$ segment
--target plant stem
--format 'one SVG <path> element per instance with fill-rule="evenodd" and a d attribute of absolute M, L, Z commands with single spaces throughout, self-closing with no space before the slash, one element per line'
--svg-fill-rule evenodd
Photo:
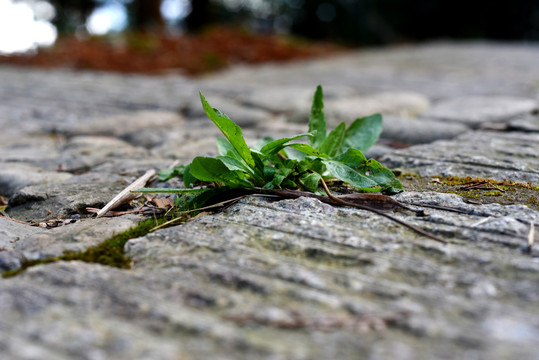
<path fill-rule="evenodd" d="M 427 237 L 440 243 L 447 244 L 447 242 L 442 239 L 419 228 L 405 222 L 390 215 L 373 208 L 366 206 L 345 201 L 333 195 L 327 186 L 327 185 L 322 177 L 321 180 L 322 184 L 329 198 L 335 202 L 342 205 L 353 207 L 365 210 L 370 211 L 378 215 L 388 218 L 388 219 L 408 228 L 413 231 L 417 233 Z"/>

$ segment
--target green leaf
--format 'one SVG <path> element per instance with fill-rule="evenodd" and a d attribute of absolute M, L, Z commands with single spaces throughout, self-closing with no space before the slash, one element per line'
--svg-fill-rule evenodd
<path fill-rule="evenodd" d="M 324 107 L 323 102 L 323 94 L 322 87 L 319 85 L 316 90 L 313 99 L 310 116 L 309 125 L 309 132 L 315 135 L 309 139 L 310 144 L 315 148 L 317 148 L 322 144 L 326 137 L 326 125 L 325 116 L 323 110 Z"/>
<path fill-rule="evenodd" d="M 196 157 L 190 165 L 190 171 L 193 176 L 199 180 L 213 182 L 213 181 L 220 182 L 225 174 L 229 174 L 231 172 L 225 165 L 221 160 L 215 158 L 205 157 Z"/>
<path fill-rule="evenodd" d="M 217 159 L 218 159 L 230 170 L 237 170 L 245 172 L 251 175 L 252 175 L 252 169 L 249 168 L 239 160 L 235 157 L 234 157 L 232 152 L 229 152 L 229 154 L 225 156 L 218 156 Z"/>
<path fill-rule="evenodd" d="M 293 181 L 288 178 L 287 178 L 285 179 L 284 179 L 281 185 L 282 188 L 291 189 L 297 189 L 298 185 Z"/>
<path fill-rule="evenodd" d="M 334 160 L 342 163 L 348 166 L 353 168 L 357 168 L 365 164 L 367 160 L 366 158 L 360 150 L 352 148 L 349 148 L 343 153 L 334 158 Z"/>
<path fill-rule="evenodd" d="M 318 192 L 318 187 L 321 177 L 321 175 L 317 173 L 305 173 L 299 177 L 299 181 L 302 186 L 309 191 L 314 192 L 314 193 Z"/>
<path fill-rule="evenodd" d="M 157 175 L 158 180 L 162 181 L 166 181 L 179 175 L 181 175 L 179 173 L 174 170 L 176 169 L 163 169 L 158 172 L 158 177 Z"/>
<path fill-rule="evenodd" d="M 306 154 L 290 147 L 290 144 L 288 144 L 285 152 L 284 148 L 280 153 L 281 153 L 289 159 L 294 160 L 300 161 L 305 159 Z"/>
<path fill-rule="evenodd" d="M 254 160 L 255 164 L 255 174 L 256 172 L 257 176 L 261 176 L 263 172 L 264 168 L 264 164 L 262 158 L 261 160 L 261 155 L 263 155 L 264 154 L 260 154 L 255 151 L 251 151 L 251 154 Z"/>
<path fill-rule="evenodd" d="M 262 148 L 263 147 L 267 144 L 274 141 L 275 139 L 271 137 L 265 137 L 261 139 L 257 141 L 257 142 L 251 150 L 253 150 L 253 149 L 259 152 Z"/>
<path fill-rule="evenodd" d="M 305 144 L 292 144 L 288 146 L 290 147 L 308 155 L 323 158 L 327 158 L 328 156 L 324 153 L 323 153 L 309 145 Z"/>
<path fill-rule="evenodd" d="M 211 190 L 206 188 L 200 189 L 189 189 L 179 188 L 181 189 L 175 188 L 141 188 L 136 190 L 130 191 L 133 193 L 188 193 L 199 194 L 209 190 Z"/>
<path fill-rule="evenodd" d="M 265 184 L 264 187 L 264 188 L 271 189 L 276 188 L 280 188 L 281 183 L 285 180 L 286 177 L 278 174 L 273 177 L 272 181 Z"/>
<path fill-rule="evenodd" d="M 227 156 L 218 156 L 217 159 L 221 160 L 226 167 L 230 170 L 235 171 L 240 171 L 246 174 L 252 178 L 256 181 L 261 180 L 261 177 L 256 174 L 257 169 L 251 169 L 243 162 L 234 157 L 232 152 L 229 152 Z M 253 159 L 255 159 L 255 164 L 259 165 L 257 161 L 258 159 L 253 156 Z M 253 152 L 252 155 L 256 155 Z M 263 169 L 263 164 L 262 167 Z"/>
<path fill-rule="evenodd" d="M 342 150 L 344 151 L 349 148 L 355 148 L 365 152 L 375 143 L 376 143 L 382 131 L 382 117 L 379 113 L 371 116 L 356 119 L 345 132 Z"/>
<path fill-rule="evenodd" d="M 344 122 L 341 122 L 336 128 L 332 130 L 324 141 L 318 149 L 322 152 L 326 154 L 331 157 L 335 156 L 340 150 L 343 142 L 346 126 Z"/>
<path fill-rule="evenodd" d="M 325 166 L 322 162 L 323 158 L 318 157 L 314 158 L 312 157 L 308 157 L 303 160 L 299 161 L 296 166 L 298 174 L 301 174 L 308 171 L 313 171 L 318 173 L 322 175 L 325 170 Z"/>
<path fill-rule="evenodd" d="M 238 158 L 240 158 L 239 154 L 229 141 L 227 139 L 220 137 L 218 137 L 216 141 L 217 145 L 217 149 L 220 156 L 226 156 L 229 152 L 233 152 Z"/>
<path fill-rule="evenodd" d="M 295 189 L 300 186 L 309 191 L 320 193 L 319 184 L 322 176 L 332 176 L 352 185 L 361 190 L 372 192 L 382 191 L 392 193 L 402 191 L 402 186 L 393 173 L 374 160 L 367 160 L 362 152 L 366 150 L 376 142 L 382 130 L 382 120 L 379 114 L 355 120 L 347 130 L 343 122 L 327 135 L 323 107 L 323 91 L 319 85 L 313 97 L 309 123 L 309 133 L 276 140 L 267 138 L 258 143 L 254 149 L 248 148 L 240 128 L 224 114 L 209 105 L 201 93 L 200 96 L 204 111 L 226 137 L 217 139 L 217 147 L 220 155 L 216 158 L 197 157 L 187 166 L 181 166 L 160 172 L 160 179 L 167 179 L 177 175 L 182 175 L 186 189 L 141 189 L 140 192 L 156 192 L 179 193 L 174 200 L 178 208 L 185 209 L 201 206 L 210 198 L 223 191 L 231 188 L 261 186 L 268 188 L 284 188 Z M 197 180 L 217 183 L 217 187 L 210 189 L 188 189 Z M 291 141 L 309 136 L 309 144 L 295 144 Z"/>
<path fill-rule="evenodd" d="M 190 165 L 190 171 L 193 176 L 199 180 L 203 181 L 223 183 L 227 186 L 232 187 L 244 186 L 249 187 L 253 185 L 244 179 L 240 172 L 229 170 L 225 164 L 219 159 L 207 157 L 196 157 Z"/>
<path fill-rule="evenodd" d="M 181 196 L 176 196 L 174 200 L 175 205 L 179 211 L 187 211 L 196 209 L 201 207 L 205 205 L 208 200 L 209 200 L 219 193 L 221 191 L 218 189 L 202 189 L 206 191 L 198 194 L 191 193 L 181 194 Z"/>
<path fill-rule="evenodd" d="M 269 188 L 278 188 L 280 187 L 282 182 L 293 172 L 293 168 L 289 166 L 287 167 L 281 167 L 276 170 L 273 174 L 271 182 L 266 184 Z"/>
<path fill-rule="evenodd" d="M 393 172 L 386 168 L 376 160 L 371 159 L 366 162 L 362 168 L 367 177 L 373 180 L 382 187 L 382 190 L 387 193 L 393 194 L 398 193 L 403 191 L 403 186 L 393 173 Z"/>
<path fill-rule="evenodd" d="M 240 156 L 250 167 L 254 168 L 255 164 L 248 147 L 243 137 L 241 128 L 238 126 L 224 114 L 218 110 L 211 107 L 200 91 L 200 97 L 204 110 L 208 116 L 221 131 Z"/>
<path fill-rule="evenodd" d="M 313 136 L 312 134 L 308 133 L 304 134 L 302 134 L 292 137 L 275 140 L 271 142 L 268 143 L 261 148 L 260 152 L 266 155 L 272 155 L 277 153 L 287 146 L 286 145 L 286 144 L 291 141 L 307 136 Z"/>
<path fill-rule="evenodd" d="M 183 175 L 183 182 L 185 187 L 188 188 L 198 180 L 191 174 L 190 169 L 190 165 L 187 165 L 184 170 Z"/>
<path fill-rule="evenodd" d="M 363 191 L 376 192 L 380 191 L 382 189 L 376 182 L 365 175 L 359 171 L 342 163 L 338 161 L 332 160 L 322 160 L 330 176 L 337 178 Z"/>
<path fill-rule="evenodd" d="M 184 171 L 186 167 L 186 165 L 180 165 L 170 169 L 165 169 L 158 172 L 158 180 L 162 181 L 166 181 L 177 176 L 183 176 Z"/>

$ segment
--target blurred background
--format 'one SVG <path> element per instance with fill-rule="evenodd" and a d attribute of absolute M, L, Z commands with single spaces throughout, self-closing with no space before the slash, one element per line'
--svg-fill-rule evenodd
<path fill-rule="evenodd" d="M 176 71 L 193 75 L 222 68 L 240 62 L 282 61 L 313 56 L 322 56 L 357 48 L 447 39 L 464 40 L 539 41 L 539 0 L 472 0 L 258 0 L 0 0 L 0 61 L 43 66 L 66 66 L 77 68 L 132 72 L 161 73 L 165 71 Z"/>

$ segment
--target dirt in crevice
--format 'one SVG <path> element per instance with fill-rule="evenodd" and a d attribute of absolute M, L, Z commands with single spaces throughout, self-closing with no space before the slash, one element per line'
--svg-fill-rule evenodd
<path fill-rule="evenodd" d="M 523 204 L 534 210 L 539 211 L 539 187 L 528 183 L 517 183 L 510 181 L 497 181 L 492 179 L 465 177 L 444 177 L 438 176 L 426 177 L 422 177 L 415 174 L 402 174 L 397 176 L 407 191 L 452 193 L 461 196 L 467 201 L 471 203 L 487 204 L 496 203 L 503 205 L 510 205 Z"/>

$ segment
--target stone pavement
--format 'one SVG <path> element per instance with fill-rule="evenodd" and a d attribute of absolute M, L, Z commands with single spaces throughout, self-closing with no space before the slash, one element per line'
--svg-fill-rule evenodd
<path fill-rule="evenodd" d="M 316 84 L 324 85 L 326 113 L 331 124 L 378 112 L 385 116 L 382 140 L 368 152 L 388 167 L 429 179 L 433 176 L 468 176 L 531 183 L 529 204 L 479 204 L 454 194 L 416 189 L 396 195 L 401 201 L 448 206 L 472 212 L 473 216 L 430 209 L 426 217 L 417 218 L 406 212 L 394 212 L 394 216 L 445 238 L 450 244 L 440 245 L 363 210 L 333 207 L 312 199 L 272 200 L 250 197 L 224 211 L 127 241 L 124 251 L 133 261 L 129 270 L 76 261 L 36 265 L 16 276 L 0 279 L 0 351 L 3 359 L 390 359 L 537 359 L 536 340 L 539 335 L 539 250 L 526 251 L 530 225 L 539 223 L 537 192 L 539 181 L 539 46 L 533 45 L 435 43 L 425 45 L 361 51 L 334 58 L 292 64 L 239 67 L 199 79 L 172 76 L 152 77 L 7 67 L 0 67 L 0 196 L 9 201 L 6 213 L 14 219 L 38 222 L 50 217 L 59 218 L 54 228 L 33 227 L 0 217 L 0 272 L 18 269 L 27 260 L 46 259 L 71 251 L 83 251 L 139 223 L 140 215 L 88 219 L 86 207 L 101 207 L 147 169 L 164 169 L 176 160 L 186 163 L 195 155 L 215 153 L 216 131 L 201 110 L 198 91 L 245 129 L 244 133 L 251 143 L 262 137 L 290 135 L 305 131 L 310 102 Z"/>

